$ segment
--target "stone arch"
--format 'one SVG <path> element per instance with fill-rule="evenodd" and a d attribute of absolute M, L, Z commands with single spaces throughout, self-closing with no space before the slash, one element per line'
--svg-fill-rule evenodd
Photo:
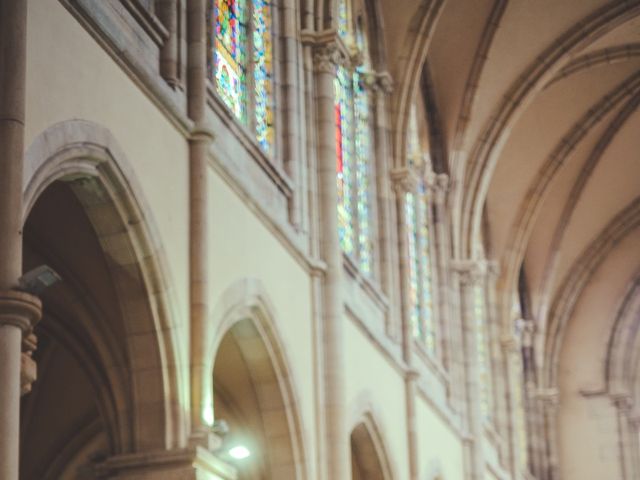
<path fill-rule="evenodd" d="M 237 359 L 241 359 L 246 366 L 247 381 L 255 393 L 254 411 L 250 413 L 258 420 L 260 432 L 255 435 L 262 438 L 262 458 L 267 478 L 277 479 L 287 478 L 304 480 L 308 478 L 302 424 L 294 382 L 283 344 L 275 323 L 277 316 L 264 287 L 259 280 L 246 278 L 238 281 L 225 290 L 211 316 L 216 326 L 206 358 L 210 361 L 205 371 L 212 372 L 203 388 L 215 396 L 216 373 L 220 375 L 221 352 L 226 348 L 235 350 Z M 232 398 L 233 392 L 225 391 L 220 393 Z M 215 399 L 209 398 L 206 404 L 213 406 Z"/>
<path fill-rule="evenodd" d="M 459 243 L 455 245 L 457 255 L 462 258 L 471 255 L 473 238 L 481 227 L 483 207 L 489 185 L 499 154 L 499 150 L 510 130 L 510 126 L 517 120 L 533 99 L 571 58 L 571 54 L 600 38 L 606 33 L 637 15 L 638 8 L 637 4 L 623 4 L 619 2 L 611 2 L 589 15 L 565 32 L 521 74 L 504 96 L 501 103 L 471 149 L 469 168 L 463 173 L 464 178 L 453 179 L 464 184 L 465 194 L 461 204 L 462 208 L 460 223 L 458 227 Z"/>
<path fill-rule="evenodd" d="M 369 409 L 360 415 L 359 419 L 355 422 L 350 434 L 352 473 L 352 480 L 392 480 L 394 477 L 384 438 L 372 412 Z"/>
<path fill-rule="evenodd" d="M 23 186 L 23 223 L 25 223 L 37 200 L 55 184 L 69 188 L 88 220 L 104 257 L 109 259 L 108 270 L 115 289 L 122 318 L 123 337 L 91 323 L 99 312 L 88 302 L 83 302 L 86 292 L 73 275 L 63 275 L 63 283 L 79 293 L 71 308 L 80 325 L 88 326 L 82 333 L 82 339 L 74 338 L 79 333 L 66 331 L 60 335 L 62 342 L 85 368 L 95 370 L 98 379 L 95 388 L 99 397 L 110 390 L 106 419 L 112 442 L 111 455 L 177 447 L 183 445 L 186 439 L 186 424 L 183 413 L 184 391 L 179 388 L 178 351 L 172 323 L 175 319 L 173 294 L 169 284 L 164 252 L 148 206 L 129 162 L 108 129 L 88 121 L 74 119 L 55 124 L 38 135 L 26 152 Z M 90 342 L 91 351 L 81 344 L 84 340 Z M 55 329 L 64 328 L 64 323 L 50 325 Z"/>
<path fill-rule="evenodd" d="M 640 319 L 637 315 L 640 310 L 640 272 L 637 272 L 623 299 L 616 315 L 615 324 L 609 345 L 607 354 L 605 378 L 607 391 L 612 395 L 629 394 L 635 403 L 639 397 L 635 397 L 640 387 L 638 380 L 638 357 L 640 353 Z"/>

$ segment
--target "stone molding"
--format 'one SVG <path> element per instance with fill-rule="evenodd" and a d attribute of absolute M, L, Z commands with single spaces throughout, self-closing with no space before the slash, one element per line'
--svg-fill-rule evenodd
<path fill-rule="evenodd" d="M 22 333 L 26 335 L 41 318 L 42 305 L 40 300 L 36 297 L 28 293 L 14 290 L 0 291 L 0 326 L 10 325 L 21 329 Z"/>
<path fill-rule="evenodd" d="M 406 193 L 415 191 L 419 181 L 418 177 L 413 169 L 405 166 L 406 167 L 395 168 L 390 171 L 390 175 L 392 183 L 392 187 L 398 196 Z"/>
<path fill-rule="evenodd" d="M 201 447 L 152 452 L 141 454 L 124 454 L 111 457 L 93 466 L 93 473 L 97 479 L 110 478 L 144 480 L 158 478 L 157 475 L 161 474 L 163 478 L 173 478 L 166 474 L 187 480 L 197 480 L 201 478 L 211 478 L 225 480 L 237 480 L 237 472 L 234 467 L 224 462 L 213 453 Z"/>
<path fill-rule="evenodd" d="M 481 282 L 486 274 L 486 262 L 482 260 L 475 260 L 471 259 L 457 260 L 455 259 L 450 262 L 450 266 L 453 271 L 458 274 L 459 277 L 462 284 L 466 286 L 472 286 Z"/>

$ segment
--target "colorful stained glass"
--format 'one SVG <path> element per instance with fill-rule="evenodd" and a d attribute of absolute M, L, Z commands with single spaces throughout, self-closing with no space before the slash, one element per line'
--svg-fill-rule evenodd
<path fill-rule="evenodd" d="M 430 353 L 436 354 L 436 330 L 433 315 L 433 306 L 431 276 L 430 246 L 429 241 L 429 216 L 428 211 L 429 205 L 426 188 L 422 182 L 419 187 L 420 211 L 420 233 L 419 237 L 420 245 L 420 258 L 421 272 L 422 314 L 425 346 Z"/>
<path fill-rule="evenodd" d="M 352 155 L 353 124 L 352 113 L 352 91 L 348 72 L 343 67 L 339 67 L 334 83 L 335 93 L 336 128 L 337 177 L 338 197 L 338 226 L 340 242 L 344 252 L 349 255 L 353 255 L 355 250 L 354 233 L 353 189 L 354 181 Z"/>
<path fill-rule="evenodd" d="M 343 38 L 347 36 L 349 31 L 348 26 L 348 9 L 346 0 L 339 0 L 338 5 L 338 34 Z"/>
<path fill-rule="evenodd" d="M 357 71 L 353 74 L 353 87 L 355 103 L 355 142 L 357 207 L 359 255 L 359 267 L 363 273 L 370 274 L 372 266 L 371 215 L 371 194 L 370 169 L 371 156 L 370 140 L 369 98 L 368 93 L 363 86 L 362 75 Z"/>
<path fill-rule="evenodd" d="M 372 163 L 370 99 L 369 93 L 365 87 L 363 67 L 351 68 L 339 66 L 335 82 L 336 150 L 336 168 L 338 192 L 338 225 L 340 241 L 343 251 L 352 257 L 363 275 L 371 275 L 373 262 L 372 189 Z M 352 38 L 352 26 L 349 19 L 349 5 L 346 0 L 340 0 L 338 4 L 338 32 L 345 39 Z"/>
<path fill-rule="evenodd" d="M 246 26 L 244 20 L 244 13 L 245 9 L 244 0 L 215 0 L 215 38 L 213 51 L 214 74 L 218 93 L 225 103 L 241 121 L 245 121 L 246 91 L 246 39 Z"/>
<path fill-rule="evenodd" d="M 420 275 L 420 262 L 418 254 L 418 217 L 416 211 L 415 195 L 411 192 L 405 193 L 405 211 L 407 234 L 407 240 L 409 285 L 410 320 L 414 337 L 418 338 L 422 337 L 422 331 L 420 301 L 420 292 L 421 288 Z"/>
<path fill-rule="evenodd" d="M 273 142 L 272 81 L 271 73 L 272 69 L 271 13 L 271 3 L 267 0 L 253 0 L 253 20 L 254 24 L 253 37 L 255 107 L 256 135 L 260 145 L 266 152 L 270 151 Z"/>
<path fill-rule="evenodd" d="M 491 416 L 491 402 L 490 355 L 488 347 L 488 339 L 487 334 L 485 302 L 483 289 L 481 285 L 476 285 L 474 289 L 474 314 L 476 326 L 476 347 L 478 359 L 479 389 L 480 405 L 482 418 L 487 422 Z"/>

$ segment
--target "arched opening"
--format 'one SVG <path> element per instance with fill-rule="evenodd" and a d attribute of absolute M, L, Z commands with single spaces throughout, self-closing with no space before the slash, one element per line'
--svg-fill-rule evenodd
<path fill-rule="evenodd" d="M 44 264 L 53 268 L 63 280 L 42 293 L 43 317 L 34 330 L 39 342 L 34 357 L 38 365 L 38 375 L 31 392 L 23 397 L 21 408 L 21 479 L 82 478 L 82 472 L 112 456 L 167 449 L 180 444 L 183 432 L 177 408 L 179 404 L 172 337 L 164 325 L 170 313 L 166 299 L 166 280 L 160 272 L 157 247 L 153 246 L 147 229 L 147 220 L 133 193 L 134 178 L 122 172 L 117 148 L 106 131 L 86 122 L 74 121 L 55 125 L 38 137 L 27 153 L 26 165 L 23 258 L 23 272 Z M 99 147 L 106 140 L 109 146 Z"/>
<path fill-rule="evenodd" d="M 110 259 L 104 255 L 91 223 L 69 184 L 54 182 L 40 195 L 31 212 L 24 227 L 24 272 L 42 264 L 49 264 L 62 276 L 63 281 L 42 294 L 43 318 L 35 329 L 39 345 L 34 355 L 39 367 L 39 376 L 31 393 L 23 397 L 21 425 L 21 479 L 63 478 L 75 475 L 75 467 L 96 458 L 131 449 L 132 426 L 126 419 L 126 412 L 131 410 L 131 398 L 126 398 L 126 376 L 127 352 L 118 340 L 126 337 L 118 295 L 109 266 Z"/>
<path fill-rule="evenodd" d="M 391 480 L 392 477 L 381 439 L 371 419 L 367 418 L 352 430 L 350 438 L 351 452 L 351 462 L 352 480 Z"/>
<path fill-rule="evenodd" d="M 295 479 L 304 478 L 295 437 L 295 414 L 285 367 L 277 353 L 280 349 L 274 338 L 270 337 L 259 322 L 255 322 L 249 317 L 235 323 L 223 336 L 216 353 L 213 374 L 214 408 L 216 419 L 225 421 L 230 429 L 223 439 L 220 456 L 237 467 L 239 480 Z M 245 459 L 233 458 L 233 447 L 245 447 L 251 454 Z"/>

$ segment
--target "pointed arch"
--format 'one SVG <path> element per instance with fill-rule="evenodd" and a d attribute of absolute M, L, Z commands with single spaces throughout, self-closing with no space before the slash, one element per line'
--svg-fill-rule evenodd
<path fill-rule="evenodd" d="M 371 410 L 361 414 L 359 419 L 352 428 L 350 436 L 351 442 L 351 455 L 353 476 L 354 480 L 391 480 L 394 478 L 384 438 Z"/>
<path fill-rule="evenodd" d="M 106 258 L 110 275 L 113 280 L 122 315 L 123 339 L 111 332 L 111 338 L 103 341 L 91 325 L 96 312 L 80 302 L 74 302 L 75 316 L 88 327 L 84 333 L 94 337 L 96 349 L 90 352 L 72 338 L 77 332 L 66 331 L 62 337 L 64 343 L 77 347 L 73 353 L 79 358 L 90 354 L 93 359 L 86 368 L 99 366 L 110 379 L 111 388 L 118 385 L 122 388 L 115 391 L 112 415 L 106 416 L 113 432 L 119 432 L 114 453 L 125 453 L 182 446 L 186 440 L 186 423 L 184 418 L 185 392 L 182 388 L 178 345 L 173 324 L 177 315 L 161 240 L 140 186 L 127 159 L 109 130 L 97 124 L 82 120 L 68 120 L 54 125 L 38 135 L 26 152 L 23 185 L 23 224 L 41 195 L 55 183 L 67 185 L 90 223 L 103 254 Z M 116 361 L 123 363 L 125 372 L 118 380 L 112 364 L 115 360 L 110 352 L 116 349 L 123 350 Z M 78 286 L 77 278 L 62 278 L 67 284 Z M 146 351 L 145 359 L 139 355 L 139 351 Z M 53 329 L 61 326 L 52 324 Z"/>
<path fill-rule="evenodd" d="M 205 388 L 214 395 L 215 373 L 220 371 L 216 365 L 222 347 L 231 341 L 234 349 L 247 367 L 248 380 L 256 393 L 256 415 L 260 420 L 264 445 L 269 445 L 264 459 L 271 479 L 286 478 L 304 480 L 308 478 L 302 424 L 294 382 L 283 343 L 277 330 L 275 310 L 262 283 L 256 279 L 245 278 L 237 281 L 225 290 L 213 311 L 211 317 L 216 326 L 207 356 L 210 362 L 207 371 L 211 372 Z M 212 409 L 214 399 L 210 398 L 208 402 Z M 229 391 L 221 393 L 231 398 Z"/>

